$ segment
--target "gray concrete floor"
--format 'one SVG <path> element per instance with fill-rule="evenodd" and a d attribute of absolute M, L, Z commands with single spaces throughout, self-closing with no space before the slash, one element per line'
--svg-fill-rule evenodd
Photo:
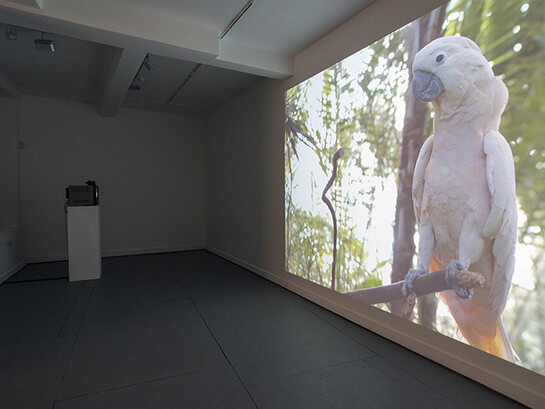
<path fill-rule="evenodd" d="M 103 274 L 101 280 L 68 283 L 66 262 L 29 265 L 0 287 L 0 408 L 155 408 L 514 408 L 523 406 L 487 388 L 376 335 L 238 266 L 205 251 L 109 258 L 103 260 Z"/>

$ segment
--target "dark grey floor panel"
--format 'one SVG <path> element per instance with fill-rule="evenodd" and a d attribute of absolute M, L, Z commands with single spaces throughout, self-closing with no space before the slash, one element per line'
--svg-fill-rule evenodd
<path fill-rule="evenodd" d="M 107 259 L 103 259 L 103 273 L 101 279 L 97 281 L 89 308 L 89 313 L 99 313 L 121 311 L 134 309 L 138 310 L 152 308 L 156 305 L 166 301 L 187 298 L 187 294 L 182 284 L 170 267 L 164 255 L 150 255 L 148 256 L 135 256 Z"/>
<path fill-rule="evenodd" d="M 281 409 L 331 408 L 342 409 L 364 408 L 368 409 L 379 408 L 391 409 L 458 408 L 454 403 L 434 392 L 418 381 L 395 367 L 390 365 L 380 357 L 372 357 L 365 360 L 360 360 L 303 374 L 248 387 L 249 392 L 260 409 L 276 408 Z"/>
<path fill-rule="evenodd" d="M 59 333 L 59 336 L 77 336 L 84 320 L 85 315 L 87 312 L 89 304 L 97 282 L 97 280 L 89 280 L 81 282 L 82 286 L 77 298 L 72 306 L 68 315 Z"/>
<path fill-rule="evenodd" d="M 83 283 L 69 283 L 63 280 L 54 281 L 29 282 L 9 284 L 0 286 L 0 345 L 7 345 L 38 340 L 57 338 L 81 289 Z"/>
<path fill-rule="evenodd" d="M 441 394 L 461 407 L 468 408 L 482 408 L 486 407 L 503 408 L 524 408 L 525 406 L 470 379 L 421 356 L 403 347 L 357 325 L 337 315 L 318 306 L 314 305 L 311 310 L 319 316 L 330 323 L 343 332 L 367 347 L 374 352 L 427 385 L 431 389 Z"/>
<path fill-rule="evenodd" d="M 103 260 L 103 274 L 100 280 L 71 283 L 66 279 L 49 280 L 67 272 L 63 262 L 31 265 L 0 287 L 0 408 L 52 408 L 56 400 L 56 408 L 253 408 L 256 402 L 259 408 L 515 408 L 524 406 L 352 323 L 228 261 L 205 251 L 108 258 Z M 18 279 L 42 281 L 15 283 Z"/>
<path fill-rule="evenodd" d="M 0 408 L 20 409 L 50 409 L 53 404 L 58 386 L 62 378 L 65 367 L 70 355 L 74 339 L 64 338 L 52 340 L 13 345 L 0 347 Z"/>
<path fill-rule="evenodd" d="M 288 299 L 272 283 L 266 288 L 260 288 L 251 293 L 241 293 L 237 290 L 223 291 L 211 291 L 195 294 L 193 299 L 224 352 L 245 385 L 249 385 L 355 360 L 374 355 L 371 351 L 345 335 L 298 304 Z"/>
<path fill-rule="evenodd" d="M 112 408 L 121 409 L 196 409 L 211 409 L 230 408 L 243 409 L 256 407 L 230 366 L 225 366 L 209 370 L 132 386 L 56 402 L 54 409 L 108 409 Z"/>
<path fill-rule="evenodd" d="M 103 258 L 102 262 L 103 278 L 112 279 L 120 278 L 123 274 L 127 273 L 131 274 L 146 273 L 144 272 L 152 273 L 156 271 L 164 271 L 170 268 L 165 254 L 151 254 L 147 255 L 138 255 L 117 257 Z"/>
<path fill-rule="evenodd" d="M 152 310 L 118 312 L 87 315 L 78 337 L 58 398 L 67 398 L 153 380 L 226 365 L 226 360 L 191 301 L 185 299 L 159 304 Z"/>
<path fill-rule="evenodd" d="M 190 251 L 192 252 L 174 253 L 166 254 L 173 271 L 177 273 L 187 292 L 192 295 L 201 292 L 213 290 L 228 290 L 234 288 L 250 291 L 257 287 L 267 285 L 271 285 L 271 283 L 241 267 L 206 251 Z"/>

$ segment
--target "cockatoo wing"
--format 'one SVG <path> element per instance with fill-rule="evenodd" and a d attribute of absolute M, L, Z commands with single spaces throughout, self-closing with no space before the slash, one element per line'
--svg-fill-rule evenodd
<path fill-rule="evenodd" d="M 514 163 L 511 150 L 505 138 L 497 131 L 488 131 L 484 138 L 484 152 L 486 156 L 486 175 L 491 198 L 491 210 L 483 230 L 483 236 L 493 240 L 494 270 L 490 286 L 492 305 L 493 309 L 501 313 L 505 305 L 514 271 L 514 256 L 517 237 L 517 208 Z"/>
<path fill-rule="evenodd" d="M 417 224 L 420 224 L 420 217 L 422 209 L 422 202 L 425 180 L 424 181 L 425 170 L 429 162 L 433 145 L 433 135 L 426 139 L 419 153 L 415 167 L 413 178 L 412 196 L 413 198 L 413 206 L 416 218 Z"/>

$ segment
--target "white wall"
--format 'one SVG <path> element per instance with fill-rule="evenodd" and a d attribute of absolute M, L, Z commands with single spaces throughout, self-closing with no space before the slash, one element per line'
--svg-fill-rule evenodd
<path fill-rule="evenodd" d="M 207 248 L 377 333 L 522 402 L 534 407 L 545 399 L 542 376 L 517 366 L 373 307 L 364 305 L 350 298 L 285 272 L 284 263 L 284 113 L 283 94 L 285 90 L 389 33 L 441 4 L 443 0 L 378 0 L 361 13 L 296 56 L 294 77 L 283 82 L 263 81 L 209 116 L 206 121 L 206 211 L 206 238 Z"/>
<path fill-rule="evenodd" d="M 18 122 L 19 100 L 10 98 L 0 98 L 0 284 L 24 266 L 21 236 L 18 229 L 19 225 L 19 160 L 18 137 Z"/>
<path fill-rule="evenodd" d="M 208 248 L 218 250 L 258 266 L 275 271 L 283 271 L 284 228 L 283 195 L 283 109 L 279 110 L 283 103 L 283 92 L 273 80 L 263 80 L 248 91 L 208 117 L 206 123 L 206 187 L 206 242 Z M 273 133 L 278 138 L 266 138 Z"/>
<path fill-rule="evenodd" d="M 203 248 L 204 244 L 204 149 L 202 120 L 175 115 L 121 108 L 116 117 L 98 116 L 96 106 L 84 103 L 24 96 L 21 103 L 21 135 L 26 147 L 21 152 L 21 210 L 25 257 L 27 261 L 42 261 L 66 258 L 66 242 L 64 204 L 67 185 L 83 184 L 86 180 L 96 180 L 100 190 L 102 247 L 104 256 Z"/>
<path fill-rule="evenodd" d="M 18 137 L 17 127 L 18 125 L 17 116 L 18 118 L 19 101 L 11 98 L 0 98 L 0 230 L 5 229 L 12 229 L 18 227 L 19 223 L 19 160 Z"/>

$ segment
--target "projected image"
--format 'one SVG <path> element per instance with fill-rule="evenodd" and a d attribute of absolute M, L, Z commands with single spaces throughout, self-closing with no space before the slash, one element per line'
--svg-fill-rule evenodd
<path fill-rule="evenodd" d="M 286 92 L 285 189 L 286 241 L 286 268 L 289 272 L 388 311 L 497 356 L 545 375 L 545 308 L 539 300 L 545 299 L 545 162 L 545 0 L 466 0 L 451 2 L 396 31 Z"/>

